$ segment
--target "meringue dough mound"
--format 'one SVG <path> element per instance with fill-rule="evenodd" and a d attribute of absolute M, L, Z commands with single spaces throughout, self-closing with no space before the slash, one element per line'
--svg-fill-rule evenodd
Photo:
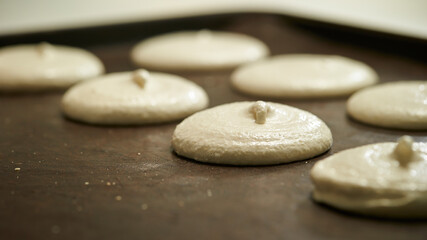
<path fill-rule="evenodd" d="M 412 148 L 408 139 L 401 139 L 398 144 L 394 143 L 383 143 L 373 144 L 342 151 L 316 163 L 311 171 L 311 177 L 314 187 L 313 197 L 315 201 L 329 205 L 342 210 L 365 215 L 394 218 L 427 218 L 427 143 L 413 143 Z"/>
<path fill-rule="evenodd" d="M 208 103 L 208 98 L 204 90 L 197 85 L 183 78 L 173 75 L 161 73 L 149 73 L 144 70 L 140 70 L 133 72 L 126 72 L 109 74 L 95 79 L 83 82 L 74 86 L 65 93 L 62 100 L 62 111 L 70 118 L 81 121 L 94 124 L 142 124 L 167 122 L 182 119 L 195 112 L 207 107 Z"/>
<path fill-rule="evenodd" d="M 364 63 L 340 56 L 326 55 L 302 54 L 289 54 L 269 58 L 241 66 L 231 75 L 231 82 L 234 88 L 239 91 L 254 96 L 280 98 L 310 98 L 331 97 L 346 96 L 364 87 L 374 84 L 378 81 L 378 77 L 374 70 Z"/>
<path fill-rule="evenodd" d="M 347 102 L 347 113 L 353 118 L 361 122 L 377 126 L 391 128 L 415 130 L 427 130 L 427 81 L 402 81 L 400 82 L 391 82 L 367 88 L 360 91 L 351 96 Z"/>
<path fill-rule="evenodd" d="M 39 44 L 17 45 L 0 48 L 0 91 L 8 91 L 12 92 L 21 91 L 36 91 L 54 89 L 64 89 L 79 81 L 98 76 L 104 73 L 104 67 L 100 60 L 93 54 L 85 50 L 77 48 L 65 46 L 53 45 L 46 43 Z"/>
<path fill-rule="evenodd" d="M 172 145 L 177 154 L 197 161 L 221 164 L 240 165 L 263 165 L 284 163 L 307 159 L 318 155 L 328 150 L 332 144 L 332 135 L 325 123 L 313 114 L 293 107 L 276 103 L 266 103 L 260 102 L 239 102 L 222 105 L 199 112 L 187 118 L 177 126 L 173 134 Z"/>
<path fill-rule="evenodd" d="M 143 41 L 134 47 L 131 53 L 131 57 L 134 63 L 140 66 L 152 69 L 165 70 L 217 70 L 234 68 L 241 64 L 257 60 L 270 54 L 267 46 L 259 40 L 243 34 L 204 30 L 199 31 L 186 31 L 171 33 L 153 37 Z"/>

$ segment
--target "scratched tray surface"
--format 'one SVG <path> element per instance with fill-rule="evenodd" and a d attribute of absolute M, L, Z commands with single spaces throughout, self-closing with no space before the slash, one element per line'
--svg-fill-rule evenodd
<path fill-rule="evenodd" d="M 0 95 L 0 239 L 248 239 L 427 239 L 427 221 L 391 221 L 352 216 L 314 203 L 311 198 L 312 185 L 309 178 L 309 171 L 315 162 L 341 150 L 366 144 L 384 141 L 393 141 L 403 134 L 409 134 L 419 141 L 427 141 L 427 132 L 409 132 L 376 128 L 352 121 L 345 116 L 345 98 L 325 100 L 276 100 L 309 111 L 323 119 L 332 130 L 334 143 L 330 151 L 316 158 L 288 164 L 262 167 L 238 167 L 204 164 L 176 156 L 171 149 L 171 137 L 177 122 L 162 125 L 115 127 L 101 127 L 69 121 L 61 115 L 59 105 L 62 93 Z M 229 18 L 213 29 L 240 32 L 257 37 L 268 44 L 273 54 L 290 53 L 309 53 L 338 54 L 365 62 L 377 70 L 383 82 L 404 79 L 427 79 L 426 56 L 391 49 L 405 49 L 402 45 L 383 47 L 382 38 L 372 38 L 376 43 L 367 42 L 362 36 L 309 27 L 291 22 L 278 16 L 262 15 L 238 15 Z M 128 57 L 128 52 L 139 39 L 148 36 L 141 29 L 142 35 L 108 41 L 104 38 L 76 41 L 75 45 L 91 50 L 103 60 L 109 72 L 135 70 Z M 211 73 L 179 73 L 203 87 L 208 93 L 212 106 L 230 102 L 257 99 L 234 92 L 229 85 L 229 72 Z M 62 39 L 64 43 L 72 44 L 69 39 Z"/>

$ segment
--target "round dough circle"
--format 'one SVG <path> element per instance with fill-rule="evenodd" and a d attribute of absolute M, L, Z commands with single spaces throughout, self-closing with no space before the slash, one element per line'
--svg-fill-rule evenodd
<path fill-rule="evenodd" d="M 173 134 L 172 145 L 177 154 L 202 162 L 236 165 L 263 165 L 284 163 L 306 159 L 316 156 L 328 150 L 332 144 L 332 135 L 325 123 L 313 114 L 296 108 L 281 104 L 268 102 L 270 109 L 264 124 L 255 123 L 254 115 L 250 110 L 255 102 L 237 102 L 219 106 L 199 112 L 187 118 L 177 126 Z"/>
<path fill-rule="evenodd" d="M 418 130 L 427 129 L 427 81 L 403 81 L 401 82 L 393 82 L 370 87 L 357 92 L 348 99 L 347 104 L 347 111 L 350 116 L 357 120 L 365 123 L 383 127 Z"/>
<path fill-rule="evenodd" d="M 414 143 L 413 147 L 418 153 L 415 160 L 406 167 L 401 166 L 394 153 L 396 143 L 379 143 L 358 147 L 340 152 L 316 163 L 311 171 L 311 178 L 315 188 L 313 194 L 314 200 L 330 205 L 339 209 L 366 215 L 396 218 L 427 218 L 427 143 Z"/>
<path fill-rule="evenodd" d="M 47 43 L 40 44 L 7 46 L 0 49 L 0 91 L 35 91 L 51 89 L 64 89 L 79 81 L 97 76 L 104 73 L 104 67 L 100 60 L 93 54 L 85 50 L 72 47 L 56 45 L 51 45 Z"/>
<path fill-rule="evenodd" d="M 64 113 L 70 118 L 93 124 L 138 124 L 159 123 L 172 121 L 184 118 L 193 113 L 207 107 L 208 103 L 208 97 L 204 90 L 196 84 L 178 76 L 161 73 L 150 73 L 150 77 L 146 82 L 143 88 L 134 81 L 134 73 L 130 72 L 123 72 L 110 74 L 75 85 L 66 92 L 62 100 L 62 108 Z"/>
<path fill-rule="evenodd" d="M 200 31 L 191 31 L 177 32 L 153 37 L 143 41 L 134 47 L 131 53 L 132 60 L 138 65 L 152 69 L 171 70 L 217 70 L 234 68 L 241 64 L 257 60 L 270 54 L 267 46 L 259 40 L 249 36 L 235 33 L 202 30 Z"/>
<path fill-rule="evenodd" d="M 365 64 L 351 59 L 339 56 L 327 55 L 297 54 L 287 54 L 273 57 L 239 67 L 231 76 L 231 82 L 235 89 L 244 93 L 256 96 L 280 98 L 308 98 L 347 96 L 359 89 L 373 84 L 378 81 L 378 77 L 374 70 Z"/>

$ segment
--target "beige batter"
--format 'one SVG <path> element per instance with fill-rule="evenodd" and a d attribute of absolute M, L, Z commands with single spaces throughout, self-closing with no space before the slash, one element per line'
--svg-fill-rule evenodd
<path fill-rule="evenodd" d="M 282 104 L 258 101 L 259 102 L 239 102 L 222 105 L 199 112 L 189 117 L 177 126 L 173 135 L 172 146 L 177 154 L 199 161 L 213 163 L 237 165 L 257 165 L 278 164 L 311 158 L 328 150 L 332 144 L 332 136 L 330 130 L 322 120 L 308 112 Z"/>
<path fill-rule="evenodd" d="M 145 70 L 138 70 L 133 72 L 126 72 L 109 74 L 95 79 L 83 82 L 74 86 L 66 92 L 62 100 L 62 108 L 64 113 L 70 118 L 89 123 L 98 124 L 135 124 L 158 123 L 166 122 L 181 119 L 208 106 L 208 98 L 204 90 L 200 87 L 192 82 L 177 76 L 168 74 L 149 72 Z"/>
<path fill-rule="evenodd" d="M 340 209 L 352 212 L 375 216 L 397 218 L 427 218 L 427 143 L 413 143 L 412 138 L 404 136 L 396 143 L 383 143 L 373 144 L 342 151 L 315 164 L 311 171 L 311 177 L 315 187 L 313 197 L 316 201 L 330 205 Z"/>
<path fill-rule="evenodd" d="M 230 69 L 244 63 L 255 61 L 268 55 L 269 51 L 266 45 L 260 41 L 250 36 L 234 33 L 203 30 L 199 31 L 191 31 L 177 32 L 154 37 L 148 39 L 141 42 L 132 50 L 131 55 L 132 60 L 138 65 L 152 69 L 171 70 L 209 70 Z"/>
<path fill-rule="evenodd" d="M 79 81 L 100 75 L 104 73 L 104 68 L 102 63 L 97 57 L 85 50 L 71 47 L 52 45 L 48 43 L 41 43 L 33 45 L 19 45 L 4 47 L 0 49 L 0 91 L 34 91 L 50 89 L 57 89 L 66 88 Z"/>
<path fill-rule="evenodd" d="M 377 126 L 402 129 L 427 130 L 427 81 L 403 81 L 401 82 L 393 82 L 379 85 L 364 89 L 351 96 L 347 103 L 347 111 L 350 116 L 359 121 Z"/>
<path fill-rule="evenodd" d="M 345 96 L 350 94 L 361 88 L 374 84 L 378 81 L 378 77 L 374 70 L 365 64 L 345 57 L 329 55 L 297 54 L 290 54 L 272 57 L 253 63 L 241 66 L 233 73 L 231 78 L 234 88 L 244 93 L 256 96 L 280 98 L 309 98 L 328 97 Z"/>

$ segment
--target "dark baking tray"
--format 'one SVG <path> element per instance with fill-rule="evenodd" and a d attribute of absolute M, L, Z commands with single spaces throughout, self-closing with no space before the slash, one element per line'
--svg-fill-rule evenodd
<path fill-rule="evenodd" d="M 311 198 L 312 185 L 309 178 L 309 171 L 315 162 L 341 150 L 375 142 L 392 141 L 405 134 L 411 135 L 418 141 L 427 141 L 427 131 L 413 132 L 377 128 L 358 123 L 348 118 L 345 113 L 345 98 L 302 100 L 276 100 L 311 112 L 323 119 L 332 130 L 334 141 L 332 149 L 319 157 L 294 163 L 263 167 L 238 167 L 203 164 L 176 156 L 171 149 L 171 136 L 177 123 L 146 126 L 104 127 L 82 124 L 65 119 L 61 114 L 59 105 L 62 92 L 28 94 L 0 94 L 0 239 L 245 239 L 427 239 L 427 221 L 395 221 L 360 217 L 337 211 L 314 203 Z M 26 42 L 45 41 L 82 47 L 92 51 L 102 59 L 108 72 L 135 70 L 128 57 L 130 48 L 138 41 L 152 35 L 173 30 L 208 28 L 245 33 L 260 39 L 269 45 L 273 54 L 298 53 L 338 54 L 365 62 L 377 70 L 382 82 L 413 79 L 427 79 L 425 42 L 366 32 L 360 32 L 267 14 L 236 14 L 155 22 L 71 31 L 12 37 L 0 39 L 0 45 Z M 212 106 L 230 102 L 257 99 L 233 91 L 229 83 L 230 72 L 194 73 L 178 73 L 202 86 L 208 93 Z M 13 171 L 17 166 L 22 170 Z"/>

